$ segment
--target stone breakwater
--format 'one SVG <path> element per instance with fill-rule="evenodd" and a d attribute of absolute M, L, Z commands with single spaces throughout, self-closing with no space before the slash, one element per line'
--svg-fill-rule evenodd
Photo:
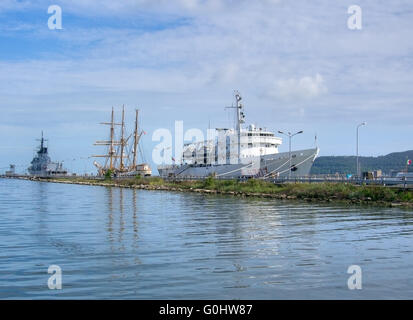
<path fill-rule="evenodd" d="M 54 183 L 73 184 L 79 185 L 96 186 L 113 187 L 135 189 L 161 191 L 188 192 L 215 195 L 223 195 L 245 197 L 265 198 L 283 200 L 293 200 L 318 203 L 330 203 L 335 202 L 343 204 L 368 205 L 378 206 L 395 207 L 413 208 L 413 203 L 409 202 L 393 201 L 393 202 L 377 200 L 373 200 L 369 197 L 352 199 L 341 199 L 338 197 L 333 195 L 326 198 L 306 197 L 288 194 L 282 192 L 274 193 L 257 192 L 235 191 L 220 190 L 204 188 L 182 187 L 167 184 L 163 185 L 139 184 L 140 183 L 131 184 L 119 183 L 115 181 L 98 180 L 94 181 L 83 181 L 76 179 L 60 179 L 32 177 L 20 177 L 20 179 L 35 181 Z"/>
<path fill-rule="evenodd" d="M 166 191 L 187 192 L 191 192 L 211 194 L 217 194 L 239 196 L 260 197 L 265 198 L 288 199 L 297 199 L 296 196 L 281 194 L 257 193 L 234 191 L 226 191 L 216 190 L 197 188 L 185 188 L 175 187 L 163 185 L 162 186 L 156 185 L 139 184 L 129 185 L 113 182 L 99 181 L 93 182 L 85 181 L 65 180 L 42 178 L 27 178 L 27 180 L 36 181 L 55 183 L 72 184 L 80 185 L 97 186 L 114 187 L 136 189 L 149 190 Z"/>

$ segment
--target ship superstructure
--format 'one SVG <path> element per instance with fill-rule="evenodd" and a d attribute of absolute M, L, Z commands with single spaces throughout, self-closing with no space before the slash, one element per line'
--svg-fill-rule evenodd
<path fill-rule="evenodd" d="M 63 166 L 63 162 L 52 162 L 48 154 L 48 148 L 46 145 L 46 140 L 43 136 L 43 132 L 42 130 L 39 149 L 37 151 L 35 156 L 31 162 L 31 164 L 28 170 L 29 174 L 35 176 L 43 177 L 52 176 L 63 176 L 67 175 L 67 170 Z"/>
<path fill-rule="evenodd" d="M 120 123 L 115 122 L 114 115 L 114 109 L 112 109 L 110 122 L 105 122 L 101 124 L 110 126 L 109 140 L 96 141 L 94 145 L 99 146 L 105 146 L 107 149 L 107 153 L 103 155 L 95 155 L 92 157 L 105 158 L 105 161 L 103 165 L 94 160 L 94 164 L 98 170 L 98 175 L 104 175 L 109 172 L 116 176 L 130 176 L 134 175 L 149 176 L 153 173 L 148 163 L 138 163 L 138 153 L 140 153 L 143 159 L 143 153 L 139 147 L 139 143 L 144 131 L 139 131 L 138 120 L 139 110 L 135 110 L 136 117 L 134 130 L 132 134 L 128 135 L 127 136 L 125 124 L 125 110 L 123 106 L 122 111 L 122 117 Z M 119 132 L 117 132 L 116 127 L 120 128 Z"/>
<path fill-rule="evenodd" d="M 235 109 L 236 115 L 236 122 L 234 128 L 215 128 L 215 139 L 184 145 L 182 157 L 178 160 L 180 164 L 162 165 L 158 166 L 158 171 L 161 176 L 168 177 L 178 176 L 183 177 L 202 177 L 211 175 L 221 177 L 282 177 L 288 176 L 293 177 L 309 175 L 311 167 L 319 151 L 318 147 L 310 149 L 279 153 L 278 148 L 282 143 L 282 139 L 267 129 L 258 127 L 252 124 L 246 127 L 241 126 L 245 123 L 245 115 L 240 93 L 235 91 L 235 105 L 229 108 Z"/>

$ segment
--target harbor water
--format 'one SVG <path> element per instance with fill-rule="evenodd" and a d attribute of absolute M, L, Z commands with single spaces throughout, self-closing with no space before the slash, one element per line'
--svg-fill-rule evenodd
<path fill-rule="evenodd" d="M 278 200 L 245 198 L 164 191 L 153 191 L 26 181 L 14 179 L 0 179 L 0 299 L 376 299 L 413 299 L 413 211 L 405 209 L 317 204 Z M 60 266 L 62 274 L 62 289 L 50 290 L 48 284 L 50 265 Z M 352 275 L 347 272 L 350 265 L 360 266 L 362 289 L 349 290 L 348 280 Z"/>

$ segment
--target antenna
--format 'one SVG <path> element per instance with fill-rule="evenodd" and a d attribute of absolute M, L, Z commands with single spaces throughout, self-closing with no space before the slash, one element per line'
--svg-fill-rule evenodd
<path fill-rule="evenodd" d="M 43 130 L 41 132 L 41 147 L 40 148 L 43 153 L 44 144 L 44 141 Z"/>
<path fill-rule="evenodd" d="M 36 141 L 40 141 L 41 142 L 39 150 L 41 152 L 43 152 L 45 142 L 44 144 L 44 142 L 48 140 L 46 139 L 44 139 L 43 129 L 41 132 L 41 139 L 36 139 Z"/>

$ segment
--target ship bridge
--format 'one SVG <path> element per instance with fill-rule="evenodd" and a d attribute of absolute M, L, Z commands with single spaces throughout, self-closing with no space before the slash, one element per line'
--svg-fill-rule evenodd
<path fill-rule="evenodd" d="M 223 163 L 234 161 L 238 158 L 238 140 L 236 130 L 230 129 L 217 129 L 223 133 L 227 139 L 222 139 L 210 140 L 194 143 L 185 144 L 183 152 L 183 163 L 200 164 Z M 240 158 L 258 157 L 278 153 L 278 146 L 282 144 L 282 138 L 276 137 L 274 133 L 262 128 L 257 128 L 253 125 L 251 125 L 245 129 L 241 129 L 240 144 Z M 220 149 L 223 153 L 219 154 Z"/>
<path fill-rule="evenodd" d="M 274 136 L 274 133 L 262 128 L 258 128 L 251 124 L 247 129 L 241 129 L 240 144 L 240 158 L 255 157 L 265 155 L 278 153 L 278 146 L 282 144 L 282 138 Z"/>

